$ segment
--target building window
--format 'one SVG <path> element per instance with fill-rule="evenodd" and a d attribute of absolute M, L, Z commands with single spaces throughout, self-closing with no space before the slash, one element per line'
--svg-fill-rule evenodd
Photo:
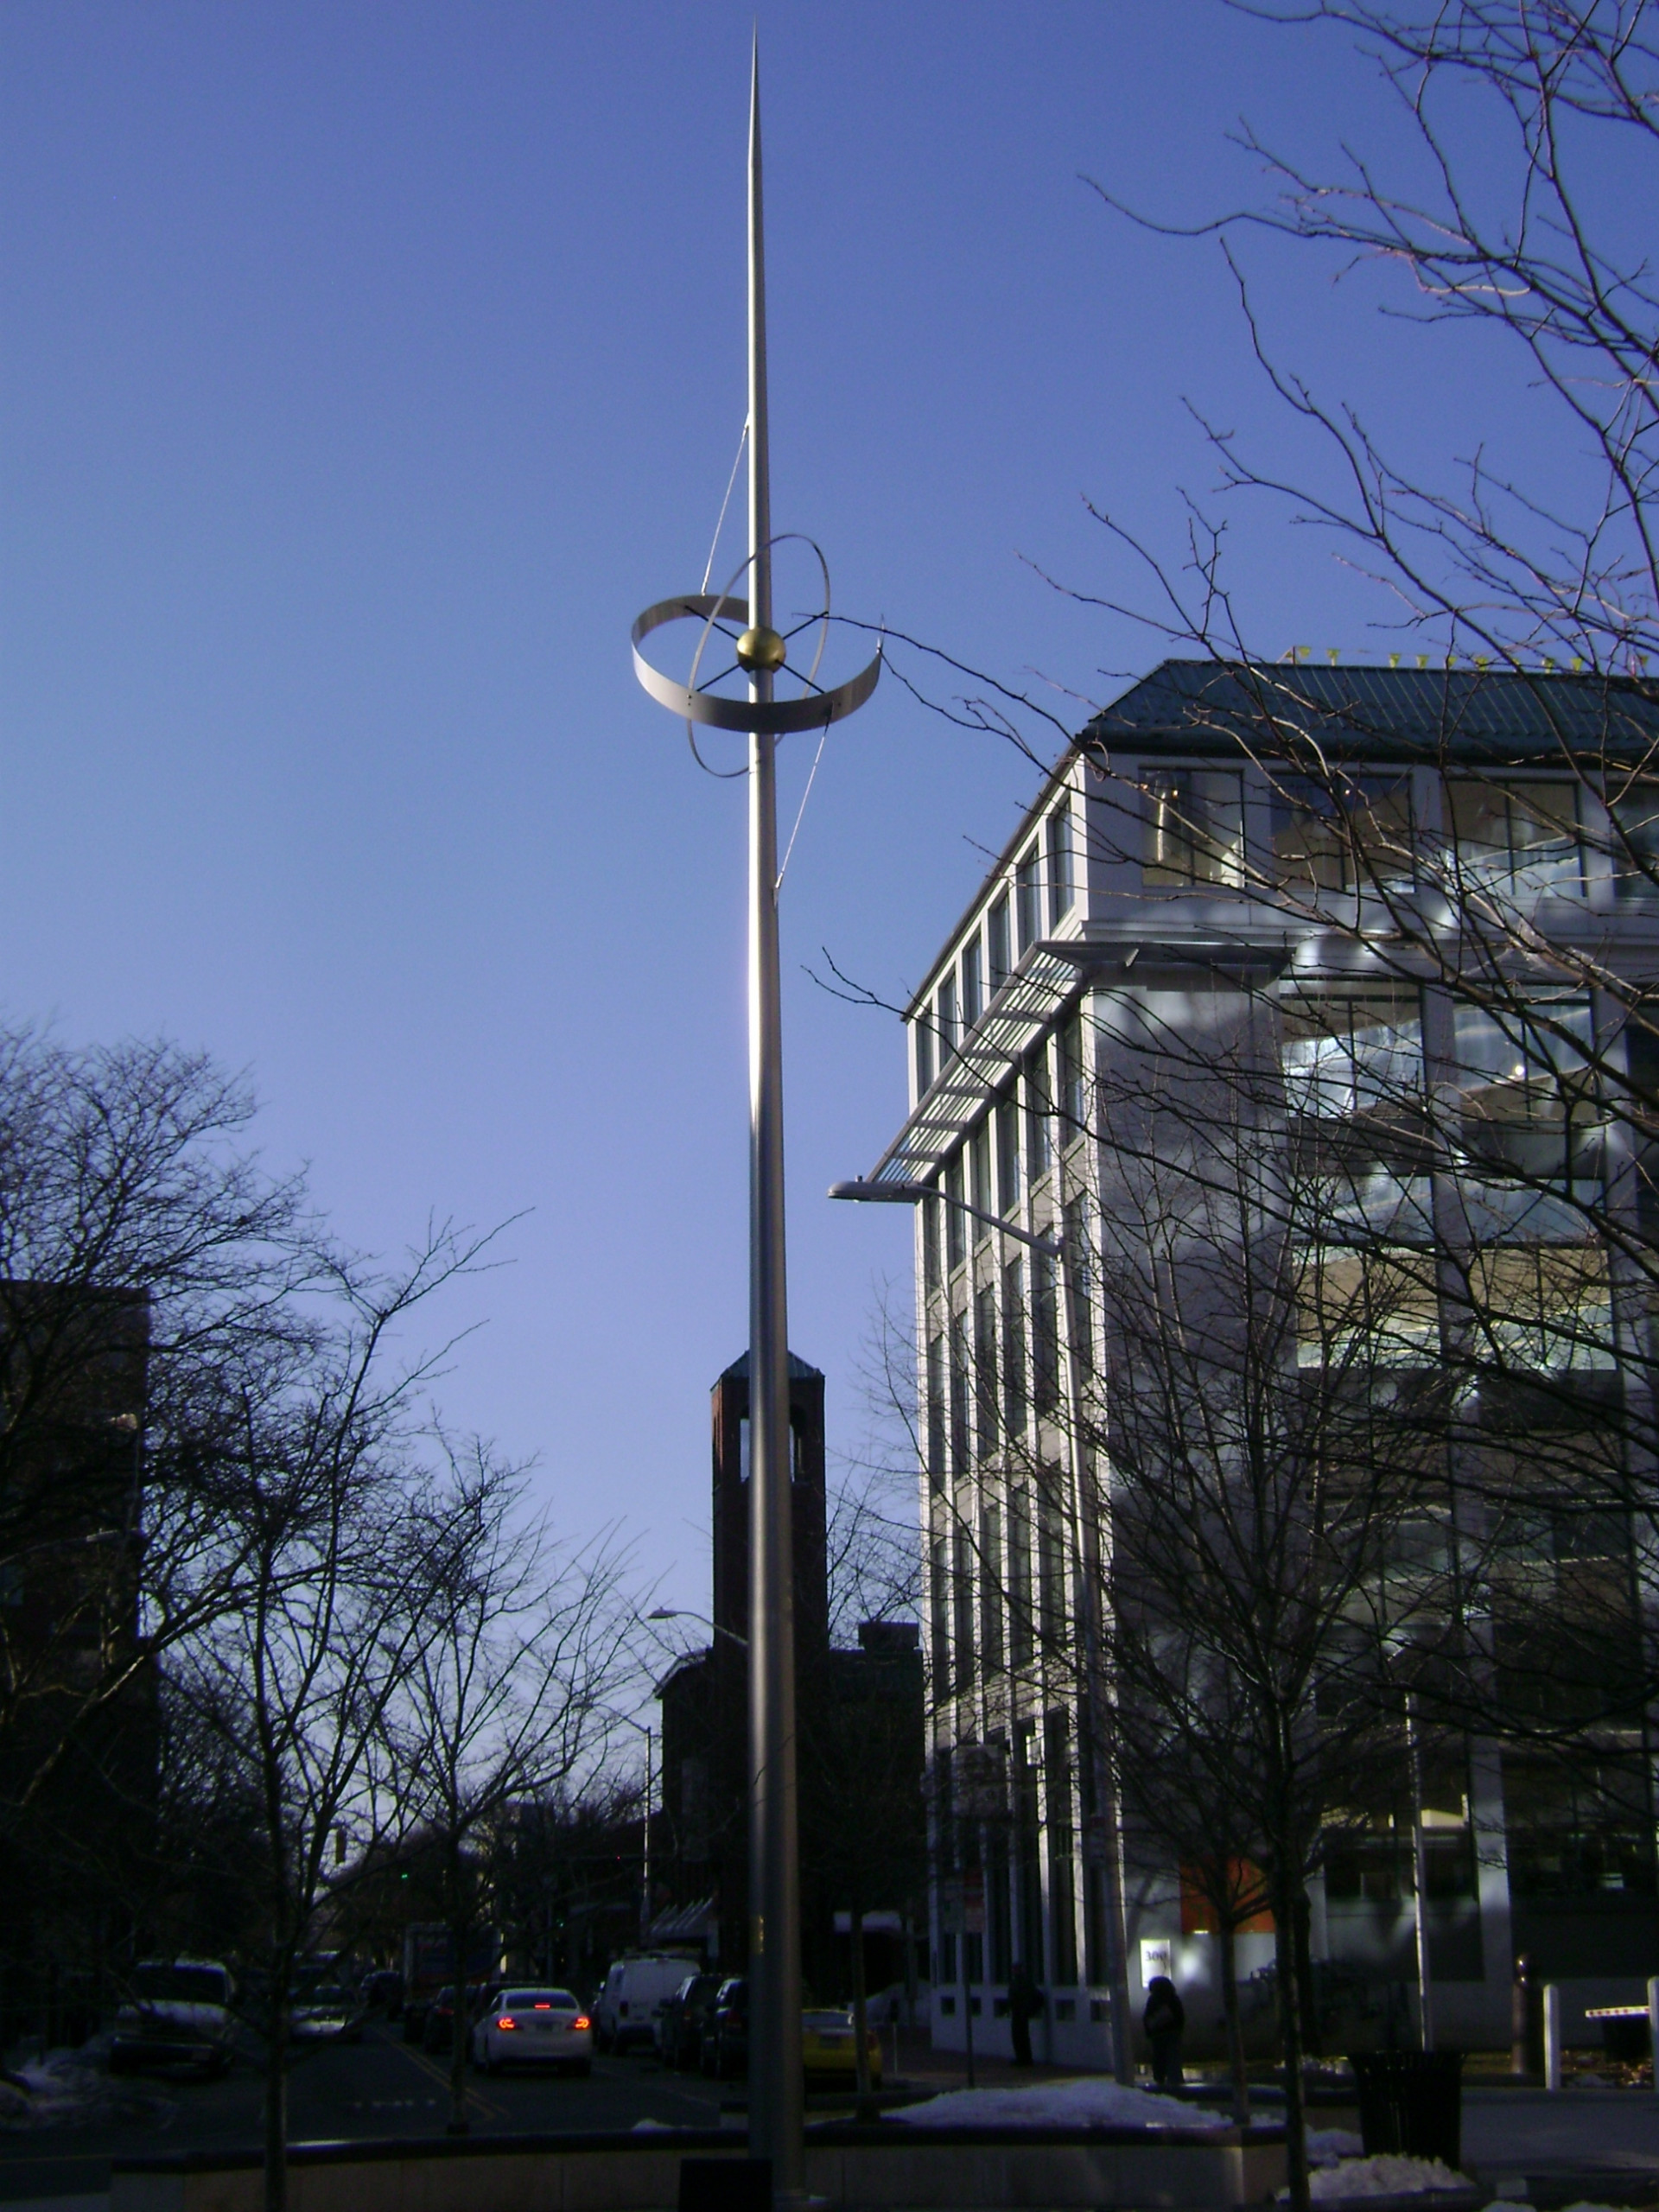
<path fill-rule="evenodd" d="M 930 1548 L 930 1600 L 932 1688 L 936 1703 L 949 1696 L 951 1686 L 949 1640 L 947 1544 L 944 1537 L 934 1536 Z M 940 1777 L 948 1789 L 948 1770 Z"/>
<path fill-rule="evenodd" d="M 1032 1535 L 1029 1495 L 1023 1488 L 1011 1493 L 1008 1504 L 1008 1586 L 1011 1662 L 1015 1668 L 1029 1666 L 1033 1656 L 1034 1624 L 1033 1610 Z"/>
<path fill-rule="evenodd" d="M 963 947 L 961 965 L 962 986 L 962 1015 L 964 1032 L 970 1031 L 979 1020 L 983 1009 L 982 945 L 976 932 Z"/>
<path fill-rule="evenodd" d="M 939 1200 L 933 1196 L 920 1202 L 924 1281 L 925 1289 L 931 1294 L 939 1287 L 940 1273 Z"/>
<path fill-rule="evenodd" d="M 1042 936 L 1041 902 L 1041 868 L 1039 845 L 1033 843 L 1017 863 L 1015 882 L 1019 950 L 1022 955 Z"/>
<path fill-rule="evenodd" d="M 983 1509 L 981 1529 L 981 1649 L 984 1671 L 988 1677 L 1002 1672 L 1004 1660 L 1001 1513 L 994 1503 Z"/>
<path fill-rule="evenodd" d="M 1059 1031 L 1057 1042 L 1059 1077 L 1059 1112 L 1062 1146 L 1068 1143 L 1085 1128 L 1086 1083 L 1082 1013 L 1080 1007 L 1072 1010 Z"/>
<path fill-rule="evenodd" d="M 1281 1001 L 1281 1058 L 1287 1106 L 1293 1114 L 1322 1121 L 1365 1116 L 1384 1123 L 1414 1120 L 1424 1084 L 1421 999 L 1415 987 L 1393 982 L 1360 993 L 1324 994 L 1311 989 Z"/>
<path fill-rule="evenodd" d="M 1061 1474 L 1058 1467 L 1051 1465 L 1041 1470 L 1037 1488 L 1039 1592 L 1043 1647 L 1050 1656 L 1062 1652 L 1067 1645 L 1069 1627 Z"/>
<path fill-rule="evenodd" d="M 1454 1055 L 1463 1099 L 1465 1133 L 1474 1137 L 1490 1131 L 1494 1148 L 1502 1153 L 1502 1132 L 1519 1128 L 1563 1131 L 1589 1120 L 1596 1104 L 1587 1065 L 1593 1042 L 1588 1000 L 1566 997 L 1536 1001 L 1535 1011 L 1459 1004 L 1454 1010 Z"/>
<path fill-rule="evenodd" d="M 942 1487 L 946 1471 L 946 1348 L 944 1335 L 936 1333 L 929 1341 L 926 1356 L 925 1452 L 927 1471 L 931 1485 L 936 1490 Z"/>
<path fill-rule="evenodd" d="M 1579 893 L 1583 888 L 1577 784 L 1567 781 L 1528 780 L 1503 785 L 1470 779 L 1450 779 L 1446 785 L 1452 849 L 1448 857 L 1454 876 L 1476 886 L 1491 883 L 1520 894 Z"/>
<path fill-rule="evenodd" d="M 971 1465 L 969 1347 L 966 1316 L 959 1313 L 952 1317 L 949 1335 L 950 1402 L 952 1466 L 959 1476 L 967 1472 Z"/>
<path fill-rule="evenodd" d="M 1017 1441 L 1025 1427 L 1027 1401 L 1025 1323 L 1023 1300 L 1023 1263 L 1018 1258 L 1008 1262 L 1003 1271 L 1002 1319 L 1003 1332 L 1002 1377 L 1004 1423 L 1007 1435 Z"/>
<path fill-rule="evenodd" d="M 1195 885 L 1237 887 L 1243 885 L 1244 871 L 1243 779 L 1237 772 L 1183 769 L 1153 772 L 1146 778 L 1147 812 L 1143 880 L 1151 888 Z"/>
<path fill-rule="evenodd" d="M 1071 808 L 1069 802 L 1060 804 L 1049 817 L 1046 831 L 1050 886 L 1050 927 L 1057 927 L 1071 911 L 1075 900 L 1074 862 Z"/>
<path fill-rule="evenodd" d="M 915 1096 L 918 1103 L 931 1085 L 934 1072 L 933 1039 L 925 1007 L 914 1022 Z"/>
<path fill-rule="evenodd" d="M 1081 1192 L 1065 1204 L 1063 1234 L 1077 1302 L 1077 1336 L 1071 1350 L 1084 1374 L 1093 1371 L 1093 1347 L 1090 1290 L 1090 1254 L 1088 1201 Z"/>
<path fill-rule="evenodd" d="M 1005 889 L 990 906 L 988 918 L 988 930 L 989 984 L 993 995 L 999 990 L 1011 972 L 1008 894 Z"/>
<path fill-rule="evenodd" d="M 1608 776 L 1605 795 L 1613 829 L 1605 843 L 1616 894 L 1620 899 L 1649 896 L 1659 882 L 1659 782 L 1634 775 Z"/>
<path fill-rule="evenodd" d="M 958 1692 L 970 1689 L 975 1677 L 974 1581 L 971 1535 L 966 1528 L 958 1528 L 954 1544 L 953 1611 L 954 1646 L 953 1684 Z"/>
<path fill-rule="evenodd" d="M 1052 1154 L 1050 1121 L 1052 1108 L 1047 1045 L 1046 1039 L 1035 1046 L 1026 1065 L 1027 1136 L 1027 1174 L 1032 1186 L 1048 1171 Z"/>
<path fill-rule="evenodd" d="M 958 1022 L 957 982 L 953 973 L 941 982 L 937 996 L 937 1026 L 941 1069 L 950 1054 L 956 1051 L 958 1042 Z"/>
<path fill-rule="evenodd" d="M 1375 1369 L 1433 1368 L 1441 1355 L 1440 1302 L 1433 1255 L 1403 1249 L 1363 1252 L 1332 1248 L 1310 1251 L 1302 1260 L 1295 1281 L 1299 1365 L 1304 1369 L 1326 1368 L 1357 1378 Z"/>
<path fill-rule="evenodd" d="M 969 1144 L 973 1203 L 982 1214 L 995 1214 L 995 1198 L 992 1176 L 993 1138 L 992 1118 L 988 1113 L 974 1129 Z M 974 1219 L 974 1242 L 980 1244 L 990 1235 L 990 1224 L 983 1219 Z"/>
<path fill-rule="evenodd" d="M 1056 1266 L 1052 1254 L 1033 1250 L 1031 1259 L 1032 1288 L 1032 1319 L 1034 1402 L 1039 1414 L 1052 1414 L 1059 1403 L 1059 1333 Z"/>
<path fill-rule="evenodd" d="M 1021 1960 L 1035 1980 L 1045 1975 L 1040 1847 L 1040 1777 L 1033 1756 L 1036 1729 L 1035 1722 L 1027 1719 L 1018 1723 L 1014 1734 L 1014 1804 Z"/>
<path fill-rule="evenodd" d="M 1075 1829 L 1069 1718 L 1065 1709 L 1054 1709 L 1044 1716 L 1045 1764 L 1049 1831 L 1050 1903 L 1053 1980 L 1060 1986 L 1076 1986 L 1077 1980 L 1075 1878 Z"/>
<path fill-rule="evenodd" d="M 966 1217 L 962 1210 L 963 1185 L 963 1164 L 960 1154 L 955 1154 L 945 1166 L 944 1202 L 947 1269 L 951 1272 L 962 1265 L 966 1256 L 964 1225 Z"/>
<path fill-rule="evenodd" d="M 998 1392 L 996 1369 L 995 1288 L 988 1283 L 976 1293 L 974 1302 L 974 1348 L 976 1414 L 979 1451 L 982 1459 L 992 1456 L 997 1442 Z"/>
<path fill-rule="evenodd" d="M 1272 839 L 1275 882 L 1294 893 L 1408 887 L 1414 880 L 1414 843 L 1408 778 L 1333 775 L 1329 780 L 1287 776 L 1274 779 L 1271 799 Z"/>
<path fill-rule="evenodd" d="M 997 1187 L 996 1209 L 1006 1215 L 1018 1205 L 1020 1192 L 1019 1115 L 1013 1098 L 1003 1098 L 995 1108 L 997 1166 Z"/>

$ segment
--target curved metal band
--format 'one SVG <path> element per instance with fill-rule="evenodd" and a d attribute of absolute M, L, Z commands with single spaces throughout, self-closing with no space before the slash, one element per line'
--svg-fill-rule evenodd
<path fill-rule="evenodd" d="M 883 658 L 880 649 L 868 666 L 840 686 L 822 695 L 791 701 L 758 702 L 728 698 L 692 690 L 663 675 L 645 658 L 639 648 L 645 636 L 669 621 L 690 617 L 708 621 L 721 614 L 747 623 L 748 607 L 745 599 L 696 593 L 656 603 L 639 615 L 631 632 L 635 673 L 643 688 L 659 703 L 694 722 L 729 731 L 775 736 L 826 727 L 859 708 L 875 690 Z"/>

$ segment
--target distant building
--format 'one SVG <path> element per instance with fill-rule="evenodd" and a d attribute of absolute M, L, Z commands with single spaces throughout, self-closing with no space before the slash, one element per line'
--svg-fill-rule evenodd
<path fill-rule="evenodd" d="M 874 1882 L 860 1909 L 874 1916 L 882 1938 L 866 1944 L 874 1985 L 902 1978 L 905 1916 L 921 1910 L 923 1689 L 918 1627 L 905 1621 L 862 1624 L 858 1650 L 830 1649 L 823 1375 L 791 1353 L 789 1372 L 804 1979 L 818 1995 L 845 1988 L 845 1943 L 836 1944 L 836 1914 L 849 1910 L 851 1887 Z M 747 1354 L 720 1376 L 712 1392 L 713 1643 L 678 1662 L 658 1686 L 662 1708 L 662 1812 L 653 1829 L 654 1941 L 698 1943 L 710 1962 L 734 1973 L 746 1964 L 747 1858 L 748 1363 Z"/>
<path fill-rule="evenodd" d="M 90 2028 L 110 1996 L 109 1969 L 130 1936 L 157 1802 L 155 1675 L 140 1651 L 137 1560 L 142 1533 L 149 1311 L 143 1295 L 7 1281 L 0 1285 L 0 2043 L 26 2026 L 50 2033 Z"/>

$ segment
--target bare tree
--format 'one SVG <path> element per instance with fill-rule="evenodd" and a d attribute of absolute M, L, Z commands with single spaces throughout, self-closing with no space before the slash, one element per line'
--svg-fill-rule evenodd
<path fill-rule="evenodd" d="M 0 1027 L 0 1825 L 15 1838 L 35 1821 L 67 1757 L 131 1715 L 159 1653 L 229 1599 L 237 1561 L 219 1541 L 219 1503 L 204 1463 L 202 1425 L 219 1366 L 304 1342 L 308 1325 L 297 1301 L 327 1262 L 298 1179 L 270 1178 L 245 1146 L 253 1106 L 248 1090 L 204 1058 L 162 1042 L 74 1051 L 23 1025 Z M 208 1547 L 217 1572 L 202 1572 Z"/>
<path fill-rule="evenodd" d="M 175 1694 L 257 1809 L 249 1919 L 256 1932 L 254 2006 L 264 2050 L 264 2195 L 267 2212 L 282 2212 L 287 2198 L 287 2088 L 294 1993 L 330 1890 L 336 1839 L 343 1827 L 373 1841 L 407 1822 L 410 1780 L 388 1755 L 388 1719 L 434 1621 L 468 1521 L 467 1493 L 441 1504 L 420 1479 L 419 1390 L 430 1365 L 394 1366 L 387 1340 L 399 1321 L 479 1258 L 479 1244 L 439 1233 L 396 1275 L 340 1272 L 334 1313 L 320 1315 L 308 1343 L 276 1357 L 266 1345 L 235 1375 L 220 1370 L 213 1457 L 224 1544 L 234 1560 L 238 1599 L 175 1647 L 168 1669 Z"/>
<path fill-rule="evenodd" d="M 544 1520 L 524 1517 L 523 1476 L 475 1446 L 464 1460 L 454 1457 L 417 1509 L 442 1565 L 411 1663 L 387 1713 L 390 1751 L 425 1835 L 438 1855 L 454 1975 L 448 2132 L 467 2132 L 466 2073 L 472 2024 L 467 2008 L 467 1963 L 479 1928 L 478 1867 L 495 1834 L 521 1802 L 543 1799 L 570 1788 L 601 1758 L 614 1730 L 609 1714 L 634 1674 L 630 1653 L 637 1611 L 626 1585 L 626 1556 L 609 1535 L 582 1547 L 554 1542 Z"/>

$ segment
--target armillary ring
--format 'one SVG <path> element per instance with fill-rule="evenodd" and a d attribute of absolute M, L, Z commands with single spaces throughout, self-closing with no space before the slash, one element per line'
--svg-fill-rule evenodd
<path fill-rule="evenodd" d="M 785 634 L 748 629 L 748 600 L 733 596 L 734 587 L 754 562 L 753 554 L 738 566 L 722 593 L 687 594 L 656 603 L 639 615 L 631 631 L 635 674 L 645 690 L 660 703 L 694 723 L 734 732 L 776 736 L 825 728 L 857 709 L 874 692 L 882 667 L 881 649 L 864 669 L 836 688 L 824 690 L 816 683 L 830 620 L 830 582 L 826 561 L 814 540 L 791 531 L 769 541 L 768 547 L 792 540 L 808 545 L 818 561 L 823 584 L 823 606 Z M 781 669 L 787 640 L 817 622 L 820 632 L 810 671 L 798 679 L 808 687 L 805 695 L 794 700 L 760 702 L 728 697 L 698 683 L 698 671 L 710 634 L 723 618 L 746 626 L 742 638 L 734 640 L 738 657 L 709 682 L 720 683 L 743 667 Z M 701 618 L 703 626 L 688 684 L 680 684 L 652 666 L 639 650 L 645 638 L 669 621 Z"/>

